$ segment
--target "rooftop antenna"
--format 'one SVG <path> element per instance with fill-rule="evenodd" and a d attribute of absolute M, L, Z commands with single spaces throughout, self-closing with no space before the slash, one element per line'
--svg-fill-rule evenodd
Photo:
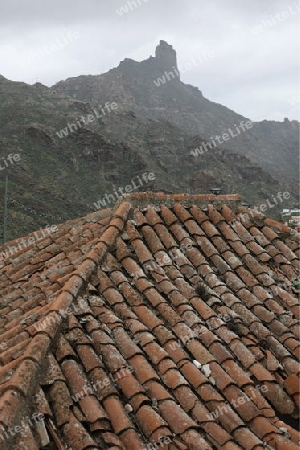
<path fill-rule="evenodd" d="M 245 201 L 243 201 L 241 205 L 244 207 L 249 208 L 251 207 L 251 204 Z"/>
<path fill-rule="evenodd" d="M 222 189 L 220 188 L 211 188 L 210 190 L 212 194 L 217 195 L 217 196 L 221 193 Z"/>
<path fill-rule="evenodd" d="M 5 185 L 4 204 L 4 213 L 3 232 L 3 244 L 5 244 L 7 239 L 7 224 L 8 208 L 7 203 L 8 205 L 8 175 L 6 175 Z"/>

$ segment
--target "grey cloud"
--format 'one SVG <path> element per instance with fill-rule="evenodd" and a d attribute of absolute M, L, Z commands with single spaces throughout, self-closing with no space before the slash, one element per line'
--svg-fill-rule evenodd
<path fill-rule="evenodd" d="M 203 0 L 136 0 L 137 7 L 122 16 L 115 11 L 126 4 L 127 0 L 70 0 L 45 2 L 40 0 L 2 0 L 0 7 L 0 73 L 10 79 L 33 83 L 37 80 L 49 86 L 62 79 L 83 74 L 97 74 L 102 73 L 117 65 L 126 56 L 140 61 L 154 54 L 155 47 L 161 38 L 167 40 L 177 51 L 179 66 L 182 66 L 206 49 L 214 52 L 216 56 L 182 75 L 182 81 L 198 86 L 206 97 L 223 104 L 255 120 L 268 119 L 281 120 L 285 117 L 300 119 L 299 103 L 293 105 L 288 101 L 299 94 L 299 44 L 297 38 L 300 12 L 290 13 L 289 17 L 256 34 L 251 31 L 265 20 L 270 20 L 283 11 L 300 9 L 298 1 L 277 0 L 242 2 L 238 0 L 216 0 L 208 2 Z M 80 38 L 24 67 L 19 63 L 32 52 L 50 45 L 74 32 L 79 32 Z"/>

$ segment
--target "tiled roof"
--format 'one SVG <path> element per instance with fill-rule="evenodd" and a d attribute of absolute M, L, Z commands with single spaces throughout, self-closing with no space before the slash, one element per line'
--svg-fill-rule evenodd
<path fill-rule="evenodd" d="M 228 450 L 298 449 L 299 435 L 296 426 L 299 415 L 299 303 L 294 283 L 299 277 L 299 235 L 287 227 L 241 206 L 239 196 L 198 196 L 139 193 L 124 196 L 114 210 L 101 211 L 58 226 L 58 231 L 35 241 L 32 245 L 1 260 L 0 379 L 0 449 L 59 450 L 129 449 Z M 8 243 L 1 253 L 17 243 Z"/>

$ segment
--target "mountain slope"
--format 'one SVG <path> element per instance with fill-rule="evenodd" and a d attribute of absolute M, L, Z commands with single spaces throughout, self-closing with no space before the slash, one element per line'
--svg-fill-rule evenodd
<path fill-rule="evenodd" d="M 126 107 L 135 111 L 138 117 L 145 118 L 165 119 L 169 121 L 191 135 L 199 135 L 208 140 L 217 136 L 221 136 L 230 129 L 236 134 L 236 127 L 240 128 L 240 123 L 250 120 L 223 106 L 206 99 L 198 88 L 182 83 L 178 75 L 176 52 L 166 42 L 162 41 L 156 50 L 156 56 L 141 62 L 126 59 L 117 67 L 104 74 L 97 76 L 81 76 L 67 79 L 56 84 L 53 88 L 68 95 L 81 100 L 102 104 L 107 101 L 113 101 L 121 103 Z M 267 171 L 278 179 L 289 183 L 289 189 L 296 194 L 299 170 L 299 122 L 295 121 L 290 122 L 286 118 L 285 122 L 266 121 L 253 123 L 253 127 L 226 141 L 222 140 L 218 146 L 222 148 L 228 148 L 249 158 L 260 165 Z"/>
<path fill-rule="evenodd" d="M 101 207 L 112 207 L 117 198 L 115 191 L 137 180 L 143 173 L 154 172 L 155 179 L 133 189 L 138 190 L 163 190 L 167 192 L 179 192 L 208 193 L 210 188 L 220 184 L 224 193 L 238 192 L 253 204 L 271 197 L 275 192 L 287 190 L 287 185 L 278 181 L 258 166 L 243 156 L 217 148 L 195 159 L 190 152 L 204 142 L 199 136 L 190 136 L 166 121 L 137 118 L 134 113 L 119 103 L 116 110 L 81 127 L 72 128 L 82 116 L 86 117 L 100 110 L 99 104 L 83 102 L 52 90 L 38 83 L 33 86 L 9 81 L 0 77 L 0 158 L 6 159 L 9 154 L 20 154 L 20 160 L 1 171 L 0 188 L 4 194 L 5 173 L 9 175 L 8 230 L 8 240 L 43 227 L 83 215 L 94 210 L 99 199 L 106 198 L 106 203 L 102 202 Z M 61 138 L 57 135 L 64 129 L 69 130 L 68 136 Z M 3 216 L 3 205 L 0 203 L 0 215 Z"/>

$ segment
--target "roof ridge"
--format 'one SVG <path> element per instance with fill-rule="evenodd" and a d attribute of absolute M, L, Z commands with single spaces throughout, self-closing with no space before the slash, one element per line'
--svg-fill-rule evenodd
<path fill-rule="evenodd" d="M 206 447 L 217 442 L 221 448 L 224 436 L 241 445 L 249 439 L 285 446 L 289 439 L 281 430 L 285 427 L 293 442 L 298 440 L 298 435 L 286 423 L 277 421 L 277 411 L 294 419 L 299 397 L 296 382 L 296 359 L 299 355 L 296 292 L 299 248 L 292 234 L 284 243 L 285 233 L 273 231 L 272 224 L 261 217 L 258 227 L 252 226 L 251 209 L 245 209 L 245 216 L 238 213 L 238 196 L 186 195 L 149 192 L 125 196 L 109 211 L 97 211 L 70 224 L 62 225 L 37 255 L 27 254 L 11 263 L 3 272 L 7 295 L 1 304 L 4 318 L 0 326 L 5 346 L 0 356 L 1 367 L 0 424 L 6 430 L 20 424 L 21 414 L 38 413 L 53 414 L 60 438 L 70 445 L 78 439 L 83 418 L 73 419 L 78 400 L 82 399 L 82 413 L 92 425 L 98 419 L 109 420 L 113 436 L 130 445 L 138 435 L 141 422 L 143 440 L 154 442 L 163 419 L 166 423 L 165 431 L 172 429 L 188 445 L 199 441 L 201 434 L 192 430 L 196 425 L 205 430 Z M 110 378 L 113 384 L 118 378 L 118 374 L 126 365 L 133 368 L 133 375 L 119 382 L 120 394 L 110 389 L 102 396 L 102 386 L 96 392 L 94 380 Z M 57 383 L 51 394 L 46 386 L 54 380 L 60 382 L 64 380 L 66 391 L 73 398 L 65 413 L 54 413 L 61 399 Z M 132 399 L 146 387 L 151 389 L 145 396 L 150 407 L 143 410 L 144 396 Z M 206 405 L 212 391 L 215 399 L 221 394 L 225 402 Z M 268 395 L 254 395 L 256 389 L 266 385 Z M 90 386 L 92 395 L 80 396 L 85 386 Z M 86 435 L 91 446 L 94 440 L 90 430 Z M 18 448 L 23 437 L 18 437 L 13 448 Z M 250 402 L 244 405 L 237 403 L 240 397 Z M 126 419 L 129 406 L 133 408 L 133 415 Z M 175 395 L 173 404 L 168 399 L 168 392 Z M 187 398 L 196 400 L 191 410 Z M 242 422 L 236 422 L 234 414 L 240 416 Z M 47 433 L 51 435 L 51 427 L 46 423 Z M 45 398 L 38 398 L 38 387 Z M 130 422 L 130 435 L 125 436 Z M 99 398 L 94 400 L 94 389 Z M 183 385 L 190 382 L 189 390 Z M 228 418 L 222 416 L 224 408 Z"/>
<path fill-rule="evenodd" d="M 100 238 L 99 237 L 99 242 L 93 249 L 89 251 L 84 259 L 77 269 L 72 272 L 49 309 L 49 312 L 56 312 L 68 308 L 73 301 L 77 296 L 82 288 L 84 283 L 87 283 L 96 267 L 99 265 L 109 250 L 111 246 L 113 246 L 119 234 L 123 229 L 126 220 L 131 209 L 131 204 L 123 202 L 116 210 L 112 216 L 110 222 Z"/>
<path fill-rule="evenodd" d="M 236 212 L 242 216 L 246 216 L 251 220 L 254 225 L 263 226 L 268 226 L 280 233 L 288 235 L 295 235 L 300 234 L 296 230 L 292 228 L 277 220 L 272 219 L 267 216 L 261 212 L 259 212 L 254 209 L 243 206 L 239 206 Z"/>
<path fill-rule="evenodd" d="M 70 225 L 70 227 L 84 224 L 89 218 L 94 217 L 99 221 L 104 219 L 112 215 L 115 210 L 110 208 L 106 208 L 106 209 L 90 212 L 83 216 L 74 219 L 70 219 L 60 223 L 56 225 L 47 226 L 31 232 L 24 236 L 18 237 L 10 241 L 8 241 L 4 244 L 0 245 L 0 252 L 4 252 L 8 248 L 14 245 L 17 245 L 21 243 L 21 241 L 30 239 L 32 237 L 36 237 L 37 234 L 52 227 L 56 226 L 57 230 L 53 232 L 54 233 L 58 232 L 62 226 L 66 226 Z M 48 233 L 48 234 L 36 240 L 41 241 L 46 238 L 52 233 Z M 19 252 L 22 253 L 22 251 Z"/>
<path fill-rule="evenodd" d="M 171 207 L 176 203 L 180 203 L 186 207 L 194 205 L 203 207 L 209 204 L 219 205 L 220 204 L 228 204 L 231 206 L 235 206 L 235 211 L 241 203 L 242 199 L 239 194 L 227 194 L 223 195 L 205 194 L 191 194 L 187 193 L 177 194 L 168 194 L 161 192 L 145 191 L 147 192 L 138 192 L 122 195 L 117 202 L 117 208 L 124 201 L 129 202 L 133 207 L 147 205 L 149 204 L 153 206 L 160 206 L 162 202 L 167 206 Z"/>
<path fill-rule="evenodd" d="M 99 243 L 89 252 L 76 270 L 71 273 L 69 279 L 64 285 L 51 305 L 46 316 L 39 320 L 36 325 L 40 323 L 36 330 L 31 333 L 32 339 L 24 354 L 24 358 L 18 363 L 16 371 L 14 375 L 17 380 L 25 379 L 24 385 L 26 394 L 21 395 L 22 389 L 13 386 L 5 392 L 9 398 L 15 398 L 12 403 L 15 413 L 13 416 L 14 426 L 17 422 L 19 412 L 26 401 L 27 394 L 32 395 L 36 382 L 46 363 L 51 344 L 56 338 L 63 323 L 67 316 L 58 314 L 61 311 L 66 311 L 77 297 L 86 282 L 87 284 L 94 271 L 101 262 L 110 248 L 115 242 L 123 228 L 127 219 L 132 206 L 127 202 L 123 202 L 115 210 L 107 227 L 99 239 Z M 0 399 L 0 411 L 6 407 L 7 409 L 7 400 L 4 394 Z M 30 371 L 26 368 L 29 363 L 32 366 Z M 29 372 L 31 376 L 24 377 L 24 374 Z"/>
<path fill-rule="evenodd" d="M 70 219 L 66 221 L 62 222 L 57 225 L 58 229 L 63 226 L 77 224 L 78 222 L 85 223 L 85 219 L 92 217 L 102 220 L 108 218 L 109 216 L 113 217 L 118 209 L 124 202 L 129 204 L 133 207 L 139 206 L 140 207 L 151 205 L 152 206 L 161 206 L 162 203 L 169 207 L 175 206 L 173 204 L 179 203 L 186 207 L 195 205 L 200 207 L 204 207 L 211 203 L 215 206 L 225 204 L 231 207 L 235 214 L 240 213 L 248 214 L 256 225 L 257 221 L 272 228 L 276 228 L 281 232 L 289 234 L 295 230 L 275 220 L 269 218 L 264 214 L 242 205 L 242 197 L 238 194 L 225 194 L 221 195 L 209 194 L 191 194 L 187 193 L 175 194 L 168 194 L 161 192 L 146 191 L 144 192 L 137 192 L 121 195 L 114 207 L 90 212 L 83 216 L 75 219 Z M 7 242 L 0 246 L 0 251 L 5 252 L 10 246 L 19 244 L 21 240 L 28 239 L 35 236 L 39 232 L 47 229 L 46 227 L 34 231 L 26 235 Z M 50 235 L 45 235 L 43 239 L 48 237 Z"/>

